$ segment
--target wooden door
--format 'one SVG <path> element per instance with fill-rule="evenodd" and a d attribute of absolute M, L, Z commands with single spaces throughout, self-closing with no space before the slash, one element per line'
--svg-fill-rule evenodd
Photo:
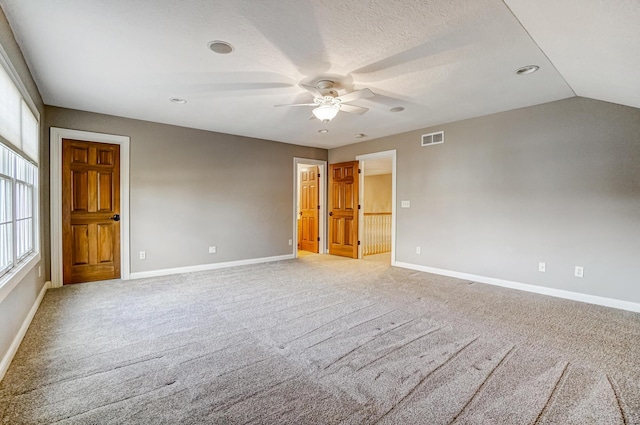
<path fill-rule="evenodd" d="M 120 278 L 120 146 L 108 144 L 63 139 L 62 148 L 63 165 L 62 170 L 63 267 L 63 282 L 66 284 Z"/>
<path fill-rule="evenodd" d="M 359 190 L 359 161 L 330 164 L 329 187 L 329 254 L 354 258 L 358 258 L 358 230 Z"/>
<path fill-rule="evenodd" d="M 319 166 L 312 166 L 301 170 L 300 197 L 300 249 L 311 252 L 318 253 L 319 241 L 318 230 L 319 226 L 318 218 L 319 214 Z"/>

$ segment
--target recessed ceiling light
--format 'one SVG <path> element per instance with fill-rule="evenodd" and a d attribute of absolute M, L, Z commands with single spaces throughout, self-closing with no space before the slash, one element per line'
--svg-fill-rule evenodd
<path fill-rule="evenodd" d="M 539 70 L 539 66 L 535 65 L 529 65 L 520 68 L 516 70 L 516 74 L 520 75 L 524 75 L 533 73 Z"/>
<path fill-rule="evenodd" d="M 324 134 L 329 132 L 329 130 L 327 129 L 321 129 L 319 130 L 318 131 L 318 132 Z"/>
<path fill-rule="evenodd" d="M 367 135 L 363 133 L 359 133 L 358 135 L 357 133 L 355 137 L 358 138 L 362 138 L 367 137 Z"/>
<path fill-rule="evenodd" d="M 401 106 L 397 106 L 389 109 L 389 111 L 395 113 L 404 111 L 405 108 Z"/>
<path fill-rule="evenodd" d="M 188 102 L 184 99 L 180 98 L 171 98 L 170 101 L 177 104 L 185 104 Z"/>
<path fill-rule="evenodd" d="M 220 54 L 226 54 L 231 53 L 234 49 L 232 45 L 227 42 L 218 40 L 216 40 L 208 43 L 208 47 L 214 52 Z"/>

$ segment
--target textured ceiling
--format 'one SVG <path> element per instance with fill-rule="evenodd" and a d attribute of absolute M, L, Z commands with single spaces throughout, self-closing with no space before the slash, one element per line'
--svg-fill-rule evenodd
<path fill-rule="evenodd" d="M 638 77 L 640 68 L 640 0 L 610 0 L 602 1 L 588 0 L 505 0 L 509 6 L 577 95 L 640 108 L 640 78 Z"/>
<path fill-rule="evenodd" d="M 0 0 L 46 104 L 297 144 L 329 148 L 467 118 L 581 95 L 634 106 L 639 106 L 640 83 L 632 71 L 638 68 L 638 1 L 510 0 L 427 1 L 421 0 L 214 0 L 109 0 Z M 353 103 L 370 109 L 364 116 L 341 112 L 328 124 L 329 134 L 317 132 L 325 126 L 317 120 L 309 120 L 312 107 L 274 108 L 275 104 L 312 101 L 312 96 L 298 85 L 328 78 L 337 82 L 340 94 L 369 87 L 377 96 Z M 212 53 L 207 46 L 211 40 L 226 40 L 236 48 L 227 56 Z M 518 76 L 513 71 L 531 63 L 542 67 L 536 74 Z M 185 106 L 169 102 L 174 97 L 187 99 Z M 405 111 L 392 114 L 390 107 L 403 106 Z M 366 138 L 354 138 L 361 132 Z"/>

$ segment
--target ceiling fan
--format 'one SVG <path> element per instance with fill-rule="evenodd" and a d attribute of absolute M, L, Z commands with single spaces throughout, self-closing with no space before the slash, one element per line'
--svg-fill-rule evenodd
<path fill-rule="evenodd" d="M 307 84 L 300 84 L 300 86 L 310 92 L 314 97 L 313 103 L 287 104 L 273 105 L 277 107 L 288 106 L 316 106 L 312 111 L 314 116 L 326 124 L 335 117 L 340 110 L 350 113 L 363 114 L 368 111 L 368 108 L 347 104 L 360 99 L 369 98 L 376 95 L 368 88 L 358 90 L 339 96 L 334 88 L 335 82 L 328 80 L 319 80 L 315 87 Z"/>

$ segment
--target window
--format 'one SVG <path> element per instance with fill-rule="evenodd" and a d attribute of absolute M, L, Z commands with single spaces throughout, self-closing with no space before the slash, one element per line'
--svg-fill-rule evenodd
<path fill-rule="evenodd" d="M 12 258 L 11 251 L 13 243 L 12 230 L 12 219 L 11 208 L 12 204 L 11 199 L 12 192 L 11 185 L 11 179 L 7 176 L 0 174 L 0 198 L 2 202 L 0 205 L 0 276 L 10 269 L 12 265 Z"/>
<path fill-rule="evenodd" d="M 0 279 L 11 270 L 17 268 L 37 251 L 38 204 L 37 200 L 38 168 L 36 164 L 39 150 L 39 122 L 31 101 L 8 61 L 4 52 L 0 46 Z M 0 280 L 0 288 L 5 283 Z"/>
<path fill-rule="evenodd" d="M 4 146 L 0 144 L 0 198 L 1 202 L 0 213 L 0 275 L 5 273 L 34 252 L 35 216 L 35 188 L 37 184 L 37 168 Z"/>

